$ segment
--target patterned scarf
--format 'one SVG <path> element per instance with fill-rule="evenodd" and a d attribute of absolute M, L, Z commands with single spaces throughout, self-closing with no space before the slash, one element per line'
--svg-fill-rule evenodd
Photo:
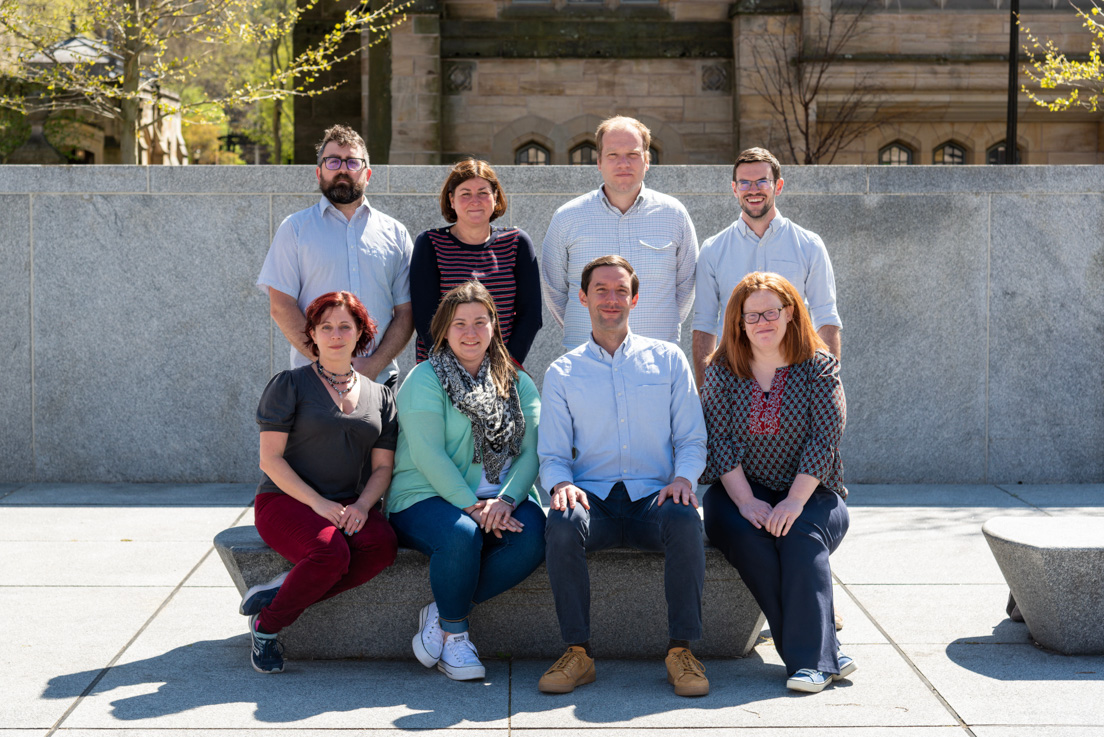
<path fill-rule="evenodd" d="M 503 467 L 509 459 L 518 456 L 525 431 L 525 422 L 520 405 L 520 399 L 515 385 L 510 386 L 508 398 L 504 399 L 499 396 L 490 375 L 488 356 L 484 359 L 475 378 L 461 366 L 451 349 L 446 345 L 439 351 L 430 354 L 428 360 L 454 406 L 471 421 L 474 449 L 472 462 L 481 462 L 488 482 L 498 485 Z"/>

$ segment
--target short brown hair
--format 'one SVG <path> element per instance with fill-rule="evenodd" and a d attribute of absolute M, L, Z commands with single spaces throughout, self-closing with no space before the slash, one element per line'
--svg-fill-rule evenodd
<path fill-rule="evenodd" d="M 456 188 L 466 181 L 475 178 L 485 179 L 491 186 L 495 199 L 495 208 L 489 220 L 493 221 L 504 214 L 507 208 L 506 197 L 494 171 L 488 162 L 472 158 L 460 161 L 455 164 L 447 177 L 440 194 L 440 206 L 442 214 L 448 223 L 453 223 L 457 222 L 458 217 L 449 200 Z"/>
<path fill-rule="evenodd" d="M 648 161 L 650 157 L 651 135 L 650 130 L 641 122 L 633 118 L 625 116 L 613 116 L 601 122 L 595 132 L 597 151 L 601 156 L 603 138 L 606 133 L 614 129 L 625 129 L 632 130 L 638 133 L 642 140 L 644 161 Z"/>
<path fill-rule="evenodd" d="M 770 164 L 772 175 L 776 182 L 781 176 L 780 162 L 768 149 L 758 147 L 754 147 L 745 150 L 740 153 L 736 160 L 733 171 L 733 182 L 737 181 L 736 170 L 740 164 L 747 163 L 766 162 Z"/>
<path fill-rule="evenodd" d="M 377 324 L 369 314 L 361 301 L 349 291 L 339 291 L 323 294 L 310 303 L 305 312 L 306 322 L 303 332 L 306 337 L 306 343 L 309 351 L 317 358 L 320 353 L 311 333 L 322 321 L 325 315 L 330 309 L 344 307 L 352 317 L 361 334 L 354 347 L 353 356 L 361 355 L 374 340 L 377 333 Z"/>
<path fill-rule="evenodd" d="M 787 327 L 780 350 L 786 361 L 791 365 L 800 363 L 812 357 L 818 348 L 827 350 L 827 346 L 815 331 L 811 318 L 797 289 L 781 275 L 769 272 L 753 272 L 744 277 L 734 289 L 726 307 L 721 344 L 708 359 L 711 365 L 721 356 L 733 374 L 746 379 L 754 378 L 751 369 L 752 348 L 744 328 L 742 316 L 744 303 L 753 293 L 764 290 L 774 292 L 780 299 L 785 307 L 793 307 L 791 321 Z"/>
<path fill-rule="evenodd" d="M 341 145 L 360 149 L 364 154 L 365 161 L 368 162 L 368 155 L 365 143 L 361 136 L 354 129 L 338 123 L 324 131 L 323 138 L 316 148 L 317 160 L 317 165 L 321 167 L 323 152 L 327 144 L 332 141 Z"/>
<path fill-rule="evenodd" d="M 476 280 L 470 280 L 453 288 L 443 296 L 432 319 L 431 328 L 432 352 L 442 351 L 447 343 L 448 332 L 458 307 L 463 304 L 477 303 L 485 307 L 493 324 L 493 334 L 487 352 L 490 359 L 489 373 L 500 397 L 508 398 L 510 386 L 517 380 L 518 371 L 503 341 L 499 319 L 494 299 L 485 286 Z"/>
<path fill-rule="evenodd" d="M 611 254 L 596 258 L 586 264 L 582 272 L 580 285 L 583 293 L 587 294 L 592 274 L 597 268 L 604 266 L 613 266 L 625 269 L 631 277 L 631 296 L 637 296 L 639 285 L 639 279 L 631 264 L 623 257 Z"/>

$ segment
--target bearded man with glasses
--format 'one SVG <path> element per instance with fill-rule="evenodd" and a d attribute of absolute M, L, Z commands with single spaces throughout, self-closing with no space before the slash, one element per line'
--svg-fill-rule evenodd
<path fill-rule="evenodd" d="M 380 339 L 353 358 L 352 368 L 362 375 L 394 388 L 398 370 L 394 358 L 403 350 L 413 333 L 413 313 L 410 301 L 409 272 L 413 243 L 404 225 L 370 206 L 363 193 L 371 175 L 365 144 L 360 135 L 346 126 L 336 125 L 326 130 L 317 150 L 316 174 L 322 196 L 317 204 L 287 217 L 277 230 L 256 285 L 268 293 L 271 315 L 291 345 L 291 368 L 313 362 L 304 332 L 306 307 L 316 298 L 331 291 L 350 291 L 360 299 L 375 322 Z"/>
<path fill-rule="evenodd" d="M 840 329 L 842 325 L 837 309 L 833 269 L 824 243 L 818 235 L 797 225 L 780 214 L 774 201 L 783 189 L 780 165 L 776 157 L 764 148 L 749 148 L 738 156 L 734 167 L 732 189 L 741 209 L 741 216 L 728 227 L 703 243 L 697 264 L 695 314 L 693 322 L 693 359 L 699 387 L 702 383 L 706 359 L 716 348 L 726 307 L 733 290 L 748 273 L 771 272 L 780 274 L 796 287 L 811 315 L 816 332 L 838 359 L 841 350 Z"/>

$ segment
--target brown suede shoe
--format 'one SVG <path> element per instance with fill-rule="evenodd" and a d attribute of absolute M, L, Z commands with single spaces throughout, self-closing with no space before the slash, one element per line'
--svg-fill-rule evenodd
<path fill-rule="evenodd" d="M 669 651 L 665 661 L 668 681 L 673 685 L 675 694 L 681 696 L 703 696 L 709 694 L 709 683 L 704 674 L 704 665 L 694 657 L 689 649 L 683 648 L 674 648 Z"/>
<path fill-rule="evenodd" d="M 543 674 L 538 683 L 538 689 L 545 693 L 570 693 L 578 686 L 591 683 L 596 680 L 596 674 L 594 660 L 588 656 L 582 647 L 571 646 L 559 660 Z"/>

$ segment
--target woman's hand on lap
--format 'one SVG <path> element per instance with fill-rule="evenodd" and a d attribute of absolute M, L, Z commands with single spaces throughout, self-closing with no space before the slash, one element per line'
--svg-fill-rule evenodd
<path fill-rule="evenodd" d="M 769 503 L 754 497 L 747 502 L 738 504 L 738 509 L 741 515 L 753 525 L 757 529 L 762 529 L 774 510 Z"/>
<path fill-rule="evenodd" d="M 340 529 L 341 525 L 342 514 L 344 513 L 345 507 L 338 503 L 319 496 L 311 505 L 311 509 L 320 516 L 329 521 Z"/>
<path fill-rule="evenodd" d="M 788 496 L 776 505 L 767 519 L 765 525 L 768 532 L 777 537 L 785 536 L 803 511 L 804 503 Z"/>
<path fill-rule="evenodd" d="M 337 527 L 342 530 L 348 535 L 353 535 L 363 529 L 366 523 L 370 509 L 359 501 L 344 508 L 344 510 Z"/>

